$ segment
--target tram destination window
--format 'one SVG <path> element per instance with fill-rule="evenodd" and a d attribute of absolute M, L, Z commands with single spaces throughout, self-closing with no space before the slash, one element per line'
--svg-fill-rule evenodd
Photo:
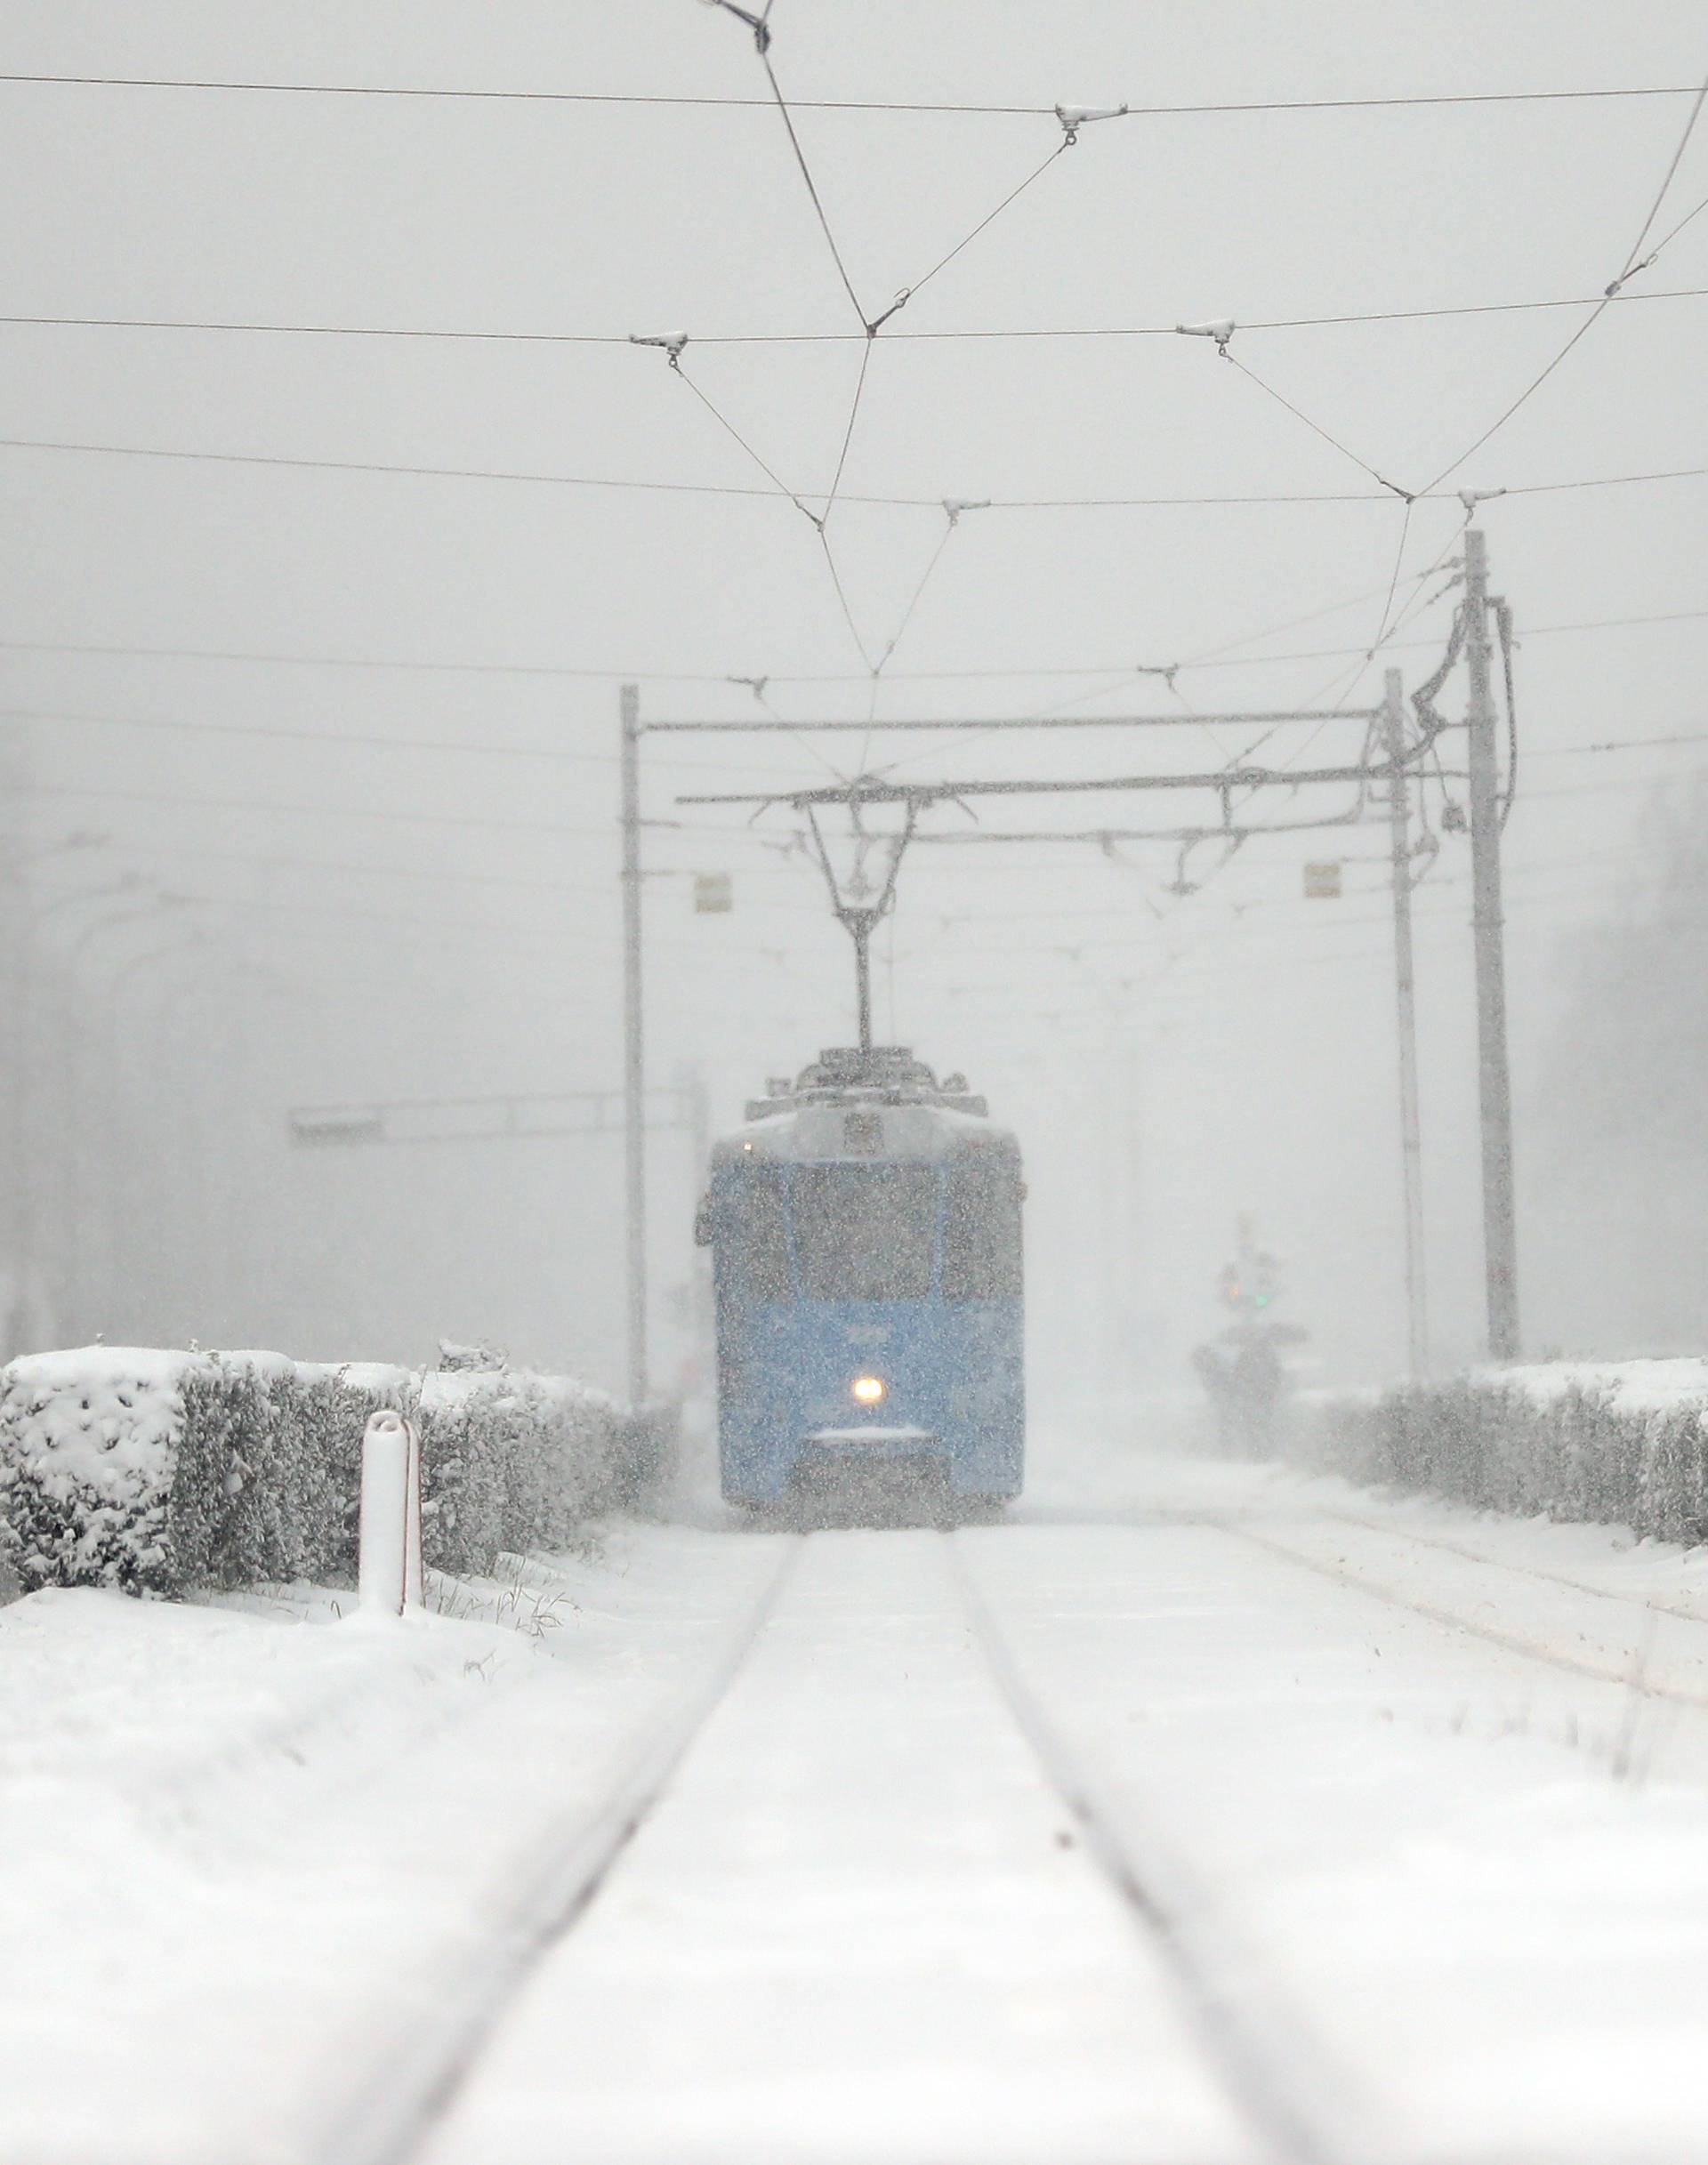
<path fill-rule="evenodd" d="M 1013 1299 L 1021 1293 L 1021 1223 L 1019 1179 L 1016 1168 L 995 1158 L 979 1158 L 953 1166 L 947 1180 L 942 1293 L 946 1300 Z"/>
<path fill-rule="evenodd" d="M 780 1170 L 770 1166 L 743 1167 L 730 1181 L 724 1196 L 716 1233 L 718 1264 L 736 1298 L 746 1301 L 783 1301 L 793 1298 L 784 1187 Z"/>
<path fill-rule="evenodd" d="M 935 1178 L 931 1165 L 874 1166 L 826 1165 L 797 1167 L 794 1180 L 794 1219 L 797 1253 L 805 1297 L 818 1300 L 923 1300 L 931 1295 L 935 1235 Z"/>

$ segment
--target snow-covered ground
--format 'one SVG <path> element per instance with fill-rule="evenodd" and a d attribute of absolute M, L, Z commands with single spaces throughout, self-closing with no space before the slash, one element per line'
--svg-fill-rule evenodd
<path fill-rule="evenodd" d="M 969 1630 L 943 1539 L 929 1533 L 825 1533 L 807 1541 L 761 1646 L 584 1924 L 546 1962 L 427 2154 L 438 2165 L 552 2154 L 615 2165 L 807 2165 L 805 2161 L 975 2158 L 982 2165 L 1155 2157 L 1192 2161 L 1257 2154 L 1194 2044 L 1165 1965 L 1081 1847 L 1076 1823 L 1016 1729 Z"/>
<path fill-rule="evenodd" d="M 336 2154 L 346 2123 L 380 2126 L 410 2086 L 416 2040 L 446 2043 L 501 1934 L 513 1934 L 555 1885 L 560 1860 L 658 1734 L 694 1703 L 777 1568 L 778 1544 L 654 1528 L 613 1533 L 600 1560 L 520 1569 L 512 1581 L 458 1590 L 463 1616 L 402 1623 L 338 1619 L 326 1598 L 230 1608 L 143 1603 L 101 1591 L 44 1591 L 0 1612 L 0 2160 L 17 2165 L 266 2165 Z"/>
<path fill-rule="evenodd" d="M 1708 1559 L 1603 1529 L 1502 1522 L 1260 1468 L 1148 1454 L 1140 1422 L 1038 1448 L 1030 1493 L 1005 1526 L 776 1537 L 699 1525 L 613 1528 L 600 1556 L 520 1565 L 511 1583 L 452 1590 L 455 1615 L 397 1627 L 338 1621 L 324 1596 L 192 1608 L 50 1592 L 0 1610 L 0 2157 L 9 2165 L 275 2165 L 411 2156 L 447 2165 L 528 2156 L 611 2165 L 1003 2165 L 1317 2158 L 1350 2165 L 1680 2165 L 1704 2151 L 1696 2055 L 1708 2027 Z"/>

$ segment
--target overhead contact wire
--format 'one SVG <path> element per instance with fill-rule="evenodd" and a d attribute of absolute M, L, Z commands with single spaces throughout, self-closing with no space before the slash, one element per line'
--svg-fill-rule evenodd
<path fill-rule="evenodd" d="M 1390 616 L 1398 590 L 1413 513 L 1413 500 L 1408 498 L 1405 501 L 1399 538 L 1392 569 L 1380 617 L 1377 637 L 1371 650 L 1372 655 L 1383 645 L 1390 630 Z"/>
<path fill-rule="evenodd" d="M 1406 498 L 1408 494 L 1389 480 L 1374 466 L 1261 377 L 1235 354 L 1228 343 L 1221 342 L 1221 356 L 1244 374 L 1268 396 L 1286 409 L 1320 438 L 1354 463 L 1391 494 Z"/>
<path fill-rule="evenodd" d="M 844 585 L 826 535 L 821 523 L 815 519 L 814 523 L 824 558 L 830 575 L 841 610 L 856 648 L 867 672 L 872 673 L 874 666 L 871 656 L 853 615 Z"/>
<path fill-rule="evenodd" d="M 0 325 L 25 327 L 91 328 L 205 334 L 581 346 L 620 346 L 632 342 L 629 334 L 372 325 L 353 325 L 0 312 Z M 1591 306 L 1599 296 L 1583 295 L 1545 300 L 1339 313 L 1319 317 L 1253 319 L 1238 326 L 1243 334 L 1551 310 Z M 891 331 L 890 336 L 905 342 L 1017 340 L 1076 340 L 1174 337 L 1178 326 L 1160 325 L 1068 326 Z M 697 334 L 696 344 L 725 346 L 846 343 L 870 334 L 859 332 Z M 1665 302 L 1708 297 L 1708 288 L 1682 288 L 1645 293 L 1620 292 L 1612 297 L 1621 302 Z M 1688 214 L 1651 254 L 1650 261 L 1704 208 L 1707 200 Z"/>
<path fill-rule="evenodd" d="M 0 437 L 0 448 L 127 458 L 446 479 L 786 501 L 813 517 L 800 495 L 779 479 L 720 413 L 717 417 L 775 485 L 769 489 L 738 485 L 579 475 L 510 469 L 484 469 L 78 441 Z M 1124 510 L 1165 508 L 1250 508 L 1295 505 L 1381 503 L 1389 499 L 1377 494 L 1291 492 L 1261 495 L 1134 497 L 992 498 L 983 507 L 1003 511 Z M 1512 498 L 1708 477 L 1708 466 L 1507 487 L 1501 494 Z M 839 500 L 873 506 L 928 510 L 939 507 L 942 498 L 842 492 Z M 1449 493 L 1419 492 L 1415 500 L 1448 500 Z"/>
<path fill-rule="evenodd" d="M 554 103 L 727 109 L 769 109 L 769 101 L 760 98 L 441 86 L 259 81 L 244 79 L 133 77 L 106 75 L 0 71 L 0 84 L 30 86 L 190 91 L 210 93 L 487 102 Z M 1190 117 L 1271 113 L 1407 109 L 1654 99 L 1691 95 L 1693 84 L 1598 87 L 1582 89 L 1210 103 L 1126 108 L 1132 117 Z M 818 99 L 794 101 L 798 109 L 875 113 L 1051 118 L 1054 108 L 987 103 Z M 768 4 L 760 20 L 766 21 L 771 10 Z"/>
<path fill-rule="evenodd" d="M 1428 494 L 1470 459 L 1511 421 L 1567 358 L 1612 302 L 1611 297 L 1604 297 L 1535 377 L 1465 451 L 1454 459 L 1431 479 L 1423 494 Z"/>
<path fill-rule="evenodd" d="M 850 779 L 820 749 L 812 738 L 798 728 L 791 728 L 788 733 L 793 740 L 797 743 L 839 784 Z M 769 678 L 748 680 L 759 704 L 768 713 L 779 721 L 785 720 L 769 696 Z"/>
<path fill-rule="evenodd" d="M 1652 264 L 1664 249 L 1708 206 L 1708 197 L 1704 197 L 1680 220 L 1672 227 L 1650 253 L 1648 262 Z M 1661 298 L 1661 295 L 1628 296 L 1637 298 Z"/>
<path fill-rule="evenodd" d="M 1334 706 L 1344 707 L 1358 680 L 1377 653 L 1392 640 L 1417 608 L 1424 588 L 1457 542 L 1463 527 L 1456 530 L 1429 566 L 1406 581 L 1414 589 L 1397 617 L 1389 619 L 1399 585 L 1405 548 L 1408 538 L 1413 503 L 1406 501 L 1399 545 L 1383 606 L 1382 617 L 1376 640 L 1369 648 L 1358 650 L 1349 672 L 1335 672 L 1325 685 L 1301 703 L 1311 706 L 1325 695 Z M 1326 722 L 1318 724 L 1283 764 L 1283 770 L 1297 763 L 1323 733 Z M 1243 756 L 1247 759 L 1276 733 L 1271 728 L 1247 747 Z"/>
<path fill-rule="evenodd" d="M 1179 666 L 1184 668 L 1197 667 L 1229 654 L 1236 648 L 1282 633 L 1361 606 L 1366 600 L 1376 598 L 1381 590 L 1372 588 L 1341 601 L 1269 626 L 1259 632 L 1209 648 L 1194 651 L 1182 659 Z M 1267 657 L 1256 656 L 1250 659 L 1261 660 Z"/>
<path fill-rule="evenodd" d="M 1677 172 L 1708 96 L 1708 78 L 1704 80 L 1696 95 L 1679 143 L 1640 231 L 1629 254 L 1625 266 L 1615 287 L 1636 268 L 1644 242 L 1654 224 Z"/>
<path fill-rule="evenodd" d="M 1065 138 L 1043 160 L 961 240 L 929 270 L 905 290 L 896 307 L 914 296 L 1037 181 L 1071 145 Z"/>
<path fill-rule="evenodd" d="M 1587 316 L 1548 364 L 1474 442 L 1427 484 L 1431 492 L 1487 443 L 1525 406 L 1616 300 L 1625 281 L 1646 265 L 1640 261 L 1641 247 L 1655 222 L 1694 132 L 1708 93 L 1708 78 L 1704 80 L 1696 96 L 1680 138 L 1637 238 L 1628 253 L 1623 267 Z"/>
<path fill-rule="evenodd" d="M 799 495 L 784 482 L 766 460 L 723 414 L 681 365 L 679 358 L 673 358 L 670 365 L 673 370 L 754 464 L 774 485 L 777 491 L 816 524 L 820 523 Z"/>
<path fill-rule="evenodd" d="M 939 759 L 961 753 L 1011 727 L 1045 722 L 1131 686 L 1140 672 L 1130 669 L 1111 672 L 1109 680 L 1087 691 L 1023 716 L 968 732 L 953 747 L 939 747 L 906 755 L 886 764 L 882 771 L 888 776 L 928 759 Z"/>
<path fill-rule="evenodd" d="M 896 631 L 888 642 L 876 666 L 880 672 L 886 667 L 909 625 L 922 598 L 956 527 L 956 521 L 951 520 L 947 525 L 904 610 Z"/>
<path fill-rule="evenodd" d="M 842 286 L 865 332 L 870 336 L 872 326 L 850 278 L 826 212 L 768 51 L 761 44 L 760 56 L 777 110 L 783 121 L 796 163 L 808 192 Z"/>
<path fill-rule="evenodd" d="M 835 503 L 847 463 L 864 392 L 873 350 L 873 340 L 868 338 L 863 349 L 855 389 L 832 482 L 822 513 L 818 515 L 818 522 L 822 531 Z"/>

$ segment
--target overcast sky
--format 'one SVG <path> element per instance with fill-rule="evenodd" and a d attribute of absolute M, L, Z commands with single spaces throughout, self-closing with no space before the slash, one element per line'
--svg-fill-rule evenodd
<path fill-rule="evenodd" d="M 1453 604 L 1426 568 L 1453 553 L 1460 487 L 1517 492 L 1484 507 L 1494 583 L 1517 615 L 1526 782 L 1508 834 L 1517 1082 L 1533 1094 L 1559 991 L 1561 930 L 1612 912 L 1641 868 L 1644 789 L 1704 763 L 1680 751 L 1573 756 L 1572 746 L 1702 727 L 1704 480 L 1555 491 L 1553 485 L 1701 466 L 1706 213 L 1638 278 L 1607 311 L 1519 414 L 1408 512 L 1566 342 L 1584 308 L 1236 331 L 1230 351 L 1276 395 L 1194 337 L 926 335 L 1143 330 L 1583 299 L 1623 269 L 1682 134 L 1691 96 L 1232 114 L 1142 114 L 1092 124 L 866 345 L 744 24 L 694 0 L 472 7 L 3 4 L 4 70 L 31 74 L 608 94 L 640 102 L 468 101 L 4 84 L 5 314 L 109 321 L 0 326 L 4 420 L 4 704 L 30 712 L 26 799 L 38 842 L 98 822 L 133 862 L 199 896 L 235 960 L 270 962 L 318 994 L 278 1063 L 246 1084 L 273 1129 L 287 1100 L 605 1085 L 618 1071 L 614 747 L 618 682 L 635 679 L 648 719 L 758 716 L 751 677 L 785 720 L 1207 712 L 1373 700 L 1385 664 L 1417 683 L 1438 657 Z M 1193 1328 L 1238 1210 L 1293 1260 L 1300 1312 L 1341 1364 L 1390 1365 L 1400 1344 L 1391 978 L 1376 829 L 1253 845 L 1189 897 L 1166 849 L 922 845 L 906 866 L 879 1017 L 942 1066 L 967 1066 L 1034 1149 L 1035 1278 L 1059 1361 Z M 869 320 L 924 275 L 1062 142 L 1053 104 L 1140 107 L 1695 85 L 1708 69 L 1699 11 L 1679 4 L 1368 7 L 774 2 L 771 58 L 850 279 Z M 661 873 L 731 872 L 736 912 L 696 920 L 681 877 L 649 883 L 653 1054 L 661 1077 L 695 1064 L 725 1118 L 759 1081 L 850 1034 L 846 955 L 785 813 L 682 811 L 681 793 L 783 787 L 892 760 L 914 777 L 1069 777 L 1218 765 L 1260 733 L 1227 725 L 1016 738 L 649 739 L 649 861 Z M 405 1352 L 406 1313 L 497 1331 L 613 1374 L 610 1144 L 294 1167 L 289 1204 L 326 1292 L 277 1322 L 389 1341 L 296 1350 Z M 1475 1344 L 1475 1203 L 1464 847 L 1450 840 L 1419 904 L 1437 1308 L 1450 1347 Z M 985 821 L 1028 832 L 1202 816 L 1207 799 L 1015 799 Z M 390 1305 L 349 1266 L 360 1211 L 401 1211 L 418 1235 L 405 1294 Z M 672 1139 L 659 1168 L 665 1276 L 681 1273 L 691 1170 Z M 1649 244 L 1708 193 L 1708 124 L 1680 159 Z M 759 465 L 821 510 L 866 367 L 830 546 Z M 1357 720 L 1274 739 L 1265 757 L 1353 758 Z M 1340 904 L 1300 900 L 1302 857 L 1349 858 Z M 1018 113 L 823 111 L 815 100 L 1033 108 Z M 681 374 L 629 336 L 688 333 Z M 1417 614 L 1363 674 L 1358 655 L 1414 600 Z M 1344 799 L 1273 793 L 1263 812 L 1297 818 Z M 337 471 L 336 462 L 547 479 Z M 110 318 L 322 330 L 116 328 Z M 339 337 L 332 327 L 510 336 Z M 995 500 L 949 527 L 942 499 Z"/>

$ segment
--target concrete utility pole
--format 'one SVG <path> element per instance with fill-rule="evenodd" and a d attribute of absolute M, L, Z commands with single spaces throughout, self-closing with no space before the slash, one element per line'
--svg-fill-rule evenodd
<path fill-rule="evenodd" d="M 632 1406 L 640 1408 L 650 1395 L 647 1338 L 648 1302 L 646 1240 L 645 1130 L 640 837 L 639 777 L 640 721 L 638 686 L 625 684 L 620 690 L 622 870 L 624 1056 L 624 1060 L 628 1394 Z"/>
<path fill-rule="evenodd" d="M 1409 1374 L 1415 1380 L 1427 1373 L 1429 1357 L 1413 938 L 1409 780 L 1401 765 L 1406 750 L 1401 672 L 1385 672 L 1384 725 L 1387 755 L 1392 769 L 1389 778 L 1394 939 L 1398 1013 Z"/>
<path fill-rule="evenodd" d="M 1495 720 L 1489 684 L 1490 656 L 1486 540 L 1480 530 L 1468 526 L 1463 537 L 1469 676 L 1469 782 L 1475 965 L 1479 1063 L 1479 1094 L 1488 1348 L 1492 1360 L 1511 1362 L 1520 1356 L 1510 1074 L 1507 1034 Z"/>

